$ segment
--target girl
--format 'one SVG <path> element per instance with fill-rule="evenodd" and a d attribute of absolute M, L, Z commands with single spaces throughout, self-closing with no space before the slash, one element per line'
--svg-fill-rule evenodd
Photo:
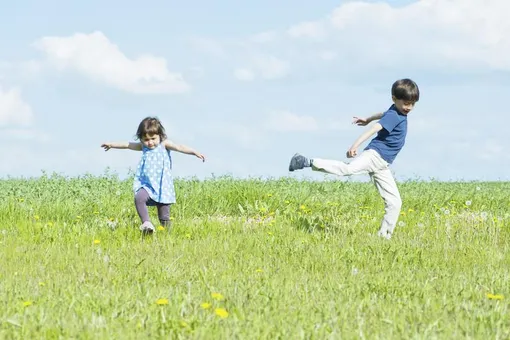
<path fill-rule="evenodd" d="M 170 204 L 176 203 L 175 193 L 172 174 L 171 173 L 172 163 L 170 151 L 177 151 L 185 154 L 194 155 L 205 162 L 205 157 L 196 151 L 184 145 L 176 144 L 168 140 L 164 128 L 159 119 L 152 117 L 147 117 L 139 124 L 136 136 L 139 142 L 104 143 L 100 146 L 107 151 L 112 148 L 117 149 L 128 149 L 143 152 L 136 171 L 133 185 L 135 206 L 142 223 L 140 230 L 145 233 L 152 233 L 155 229 L 149 218 L 148 210 L 147 206 L 157 206 L 158 212 L 158 217 L 161 224 L 165 228 L 170 226 Z"/>

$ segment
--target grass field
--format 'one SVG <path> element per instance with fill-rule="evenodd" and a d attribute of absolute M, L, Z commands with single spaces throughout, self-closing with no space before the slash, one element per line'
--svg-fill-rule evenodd
<path fill-rule="evenodd" d="M 510 338 L 510 240 L 509 201 L 510 183 L 462 183 L 408 182 L 399 184 L 404 204 L 401 219 L 392 240 L 388 241 L 375 237 L 383 212 L 383 204 L 372 184 L 340 181 L 312 182 L 287 179 L 273 180 L 237 180 L 225 177 L 200 181 L 189 179 L 176 181 L 178 203 L 172 207 L 173 225 L 171 230 L 159 230 L 151 237 L 141 237 L 129 180 L 123 181 L 109 174 L 99 177 L 68 178 L 52 175 L 33 180 L 7 179 L 0 181 L 0 339 L 110 339 L 171 338 L 214 339 L 452 339 L 456 338 L 505 339 Z M 155 210 L 150 210 L 153 221 L 157 221 Z"/>

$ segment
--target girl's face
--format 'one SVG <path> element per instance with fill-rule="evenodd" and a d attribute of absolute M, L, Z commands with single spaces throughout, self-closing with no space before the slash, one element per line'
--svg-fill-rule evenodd
<path fill-rule="evenodd" d="M 161 142 L 160 137 L 158 134 L 153 134 L 155 135 L 145 135 L 142 139 L 141 141 L 144 146 L 150 149 L 153 149 L 158 146 Z"/>

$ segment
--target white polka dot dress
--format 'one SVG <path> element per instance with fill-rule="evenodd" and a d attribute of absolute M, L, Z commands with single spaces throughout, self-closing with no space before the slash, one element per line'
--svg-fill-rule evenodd
<path fill-rule="evenodd" d="M 133 189 L 135 193 L 142 188 L 146 190 L 153 201 L 164 204 L 171 204 L 175 203 L 175 192 L 172 173 L 171 174 L 172 164 L 170 150 L 166 150 L 164 144 L 160 143 L 157 147 L 152 150 L 144 146 L 142 150 L 142 157 L 138 165 L 135 176 L 133 185 Z"/>

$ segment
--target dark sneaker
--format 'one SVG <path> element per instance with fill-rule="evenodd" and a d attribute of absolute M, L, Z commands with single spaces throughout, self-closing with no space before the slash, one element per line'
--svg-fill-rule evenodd
<path fill-rule="evenodd" d="M 304 156 L 298 153 L 297 153 L 291 158 L 289 166 L 289 171 L 293 171 L 302 169 L 305 167 L 309 167 L 310 163 L 308 159 Z"/>

